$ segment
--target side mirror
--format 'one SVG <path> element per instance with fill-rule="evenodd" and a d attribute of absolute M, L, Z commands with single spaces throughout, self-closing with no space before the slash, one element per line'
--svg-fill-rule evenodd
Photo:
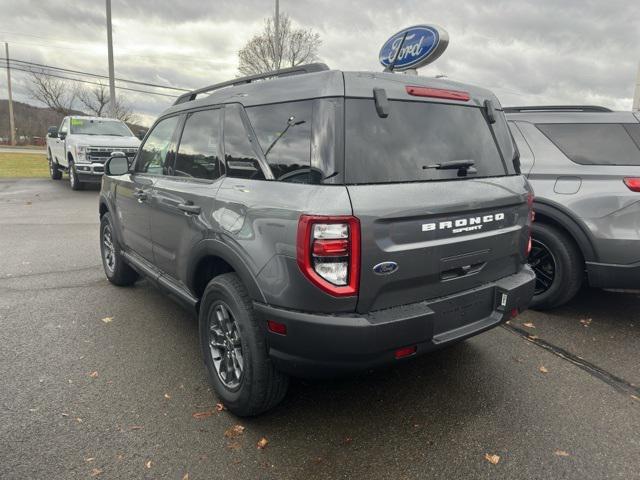
<path fill-rule="evenodd" d="M 53 138 L 58 138 L 58 127 L 56 126 L 49 126 L 47 132 L 48 137 Z"/>
<path fill-rule="evenodd" d="M 111 156 L 105 163 L 104 167 L 104 171 L 106 175 L 114 176 L 118 176 L 123 175 L 129 172 L 130 168 L 128 159 L 123 152 L 112 152 Z"/>
<path fill-rule="evenodd" d="M 136 135 L 140 140 L 143 140 L 145 136 L 148 131 L 148 130 L 141 129 L 140 131 L 139 129 Z"/>

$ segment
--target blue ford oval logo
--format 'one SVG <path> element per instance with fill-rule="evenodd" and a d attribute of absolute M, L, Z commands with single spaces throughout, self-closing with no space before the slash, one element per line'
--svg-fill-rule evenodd
<path fill-rule="evenodd" d="M 385 261 L 387 262 L 382 262 L 374 266 L 373 269 L 374 273 L 381 275 L 386 275 L 391 274 L 398 270 L 398 263 L 391 261 Z"/>
<path fill-rule="evenodd" d="M 400 71 L 412 68 L 416 69 L 434 61 L 442 54 L 448 45 L 449 39 L 448 33 L 440 27 L 432 25 L 419 25 L 406 28 L 395 34 L 387 40 L 380 51 L 379 56 L 380 63 L 386 68 L 395 60 L 394 69 Z"/>

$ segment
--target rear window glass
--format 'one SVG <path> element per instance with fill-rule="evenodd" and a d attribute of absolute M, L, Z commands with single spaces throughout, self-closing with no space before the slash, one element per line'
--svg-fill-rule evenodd
<path fill-rule="evenodd" d="M 469 174 L 468 178 L 474 178 L 506 175 L 506 170 L 495 140 L 480 108 L 435 103 L 390 101 L 389 117 L 382 118 L 377 115 L 374 102 L 370 99 L 348 99 L 345 108 L 345 166 L 347 183 L 386 183 L 466 178 L 459 176 L 457 169 L 435 169 L 435 165 L 458 160 L 472 160 L 477 173 Z"/>
<path fill-rule="evenodd" d="M 537 128 L 551 141 L 571 160 L 576 163 L 586 165 L 640 165 L 640 151 L 624 125 L 620 124 L 536 124 Z"/>
<path fill-rule="evenodd" d="M 302 101 L 252 107 L 246 109 L 247 113 L 265 157 L 276 180 L 309 183 L 311 140 L 312 114 L 313 106 L 312 101 Z"/>

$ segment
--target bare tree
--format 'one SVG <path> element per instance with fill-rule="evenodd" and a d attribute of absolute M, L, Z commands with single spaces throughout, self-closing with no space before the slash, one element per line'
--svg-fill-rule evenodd
<path fill-rule="evenodd" d="M 31 72 L 32 83 L 27 87 L 32 97 L 37 100 L 43 103 L 56 112 L 63 115 L 67 115 L 72 111 L 74 103 L 77 97 L 77 88 L 70 83 L 39 72 Z"/>
<path fill-rule="evenodd" d="M 238 52 L 239 62 L 239 73 L 243 75 L 251 75 L 312 62 L 318 60 L 318 50 L 322 42 L 318 33 L 310 29 L 298 28 L 292 26 L 290 18 L 285 14 L 280 14 L 279 33 L 277 39 L 274 24 L 274 19 L 270 17 L 266 19 L 263 31 L 251 38 L 243 48 Z"/>
<path fill-rule="evenodd" d="M 78 93 L 78 98 L 84 107 L 83 110 L 92 115 L 99 117 L 111 116 L 110 105 L 110 96 L 108 87 L 100 82 L 99 85 L 92 88 L 81 88 Z M 115 117 L 125 122 L 134 123 L 137 121 L 137 117 L 133 112 L 131 106 L 122 96 L 118 96 L 116 100 Z"/>

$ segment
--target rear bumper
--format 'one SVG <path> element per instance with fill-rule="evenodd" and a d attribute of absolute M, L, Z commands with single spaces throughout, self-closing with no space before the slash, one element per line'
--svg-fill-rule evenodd
<path fill-rule="evenodd" d="M 628 265 L 610 264 L 587 262 L 586 264 L 589 282 L 589 286 L 600 288 L 640 289 L 640 262 Z"/>
<path fill-rule="evenodd" d="M 522 310 L 527 307 L 533 294 L 536 274 L 526 265 L 520 272 L 486 285 L 449 296 L 364 314 L 327 315 L 288 310 L 257 303 L 253 306 L 264 321 L 274 320 L 287 326 L 287 334 L 283 335 L 267 332 L 270 356 L 280 370 L 297 376 L 327 376 L 363 370 L 397 362 L 394 353 L 399 348 L 416 345 L 417 349 L 413 356 L 420 355 L 490 329 L 509 319 L 513 309 Z M 506 295 L 506 303 L 502 304 L 503 294 Z"/>

